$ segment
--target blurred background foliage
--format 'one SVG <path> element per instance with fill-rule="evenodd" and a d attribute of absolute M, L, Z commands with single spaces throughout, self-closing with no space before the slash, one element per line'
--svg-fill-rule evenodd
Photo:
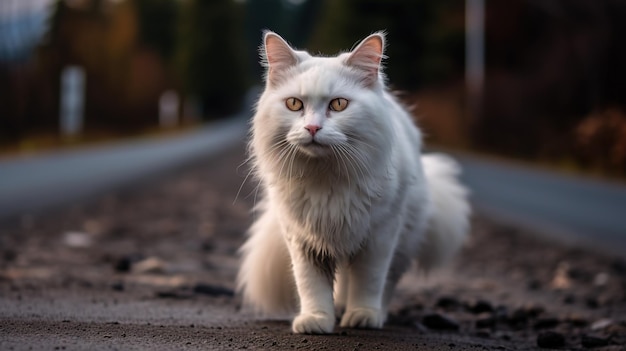
<path fill-rule="evenodd" d="M 465 81 L 465 1 L 459 0 L 133 0 L 39 0 L 51 8 L 47 32 L 30 49 L 11 56 L 0 46 L 0 148 L 16 150 L 44 138 L 58 139 L 60 74 L 67 65 L 81 65 L 87 74 L 83 137 L 134 135 L 158 128 L 158 101 L 163 91 L 175 91 L 180 97 L 181 126 L 231 115 L 245 107 L 243 100 L 250 88 L 262 84 L 257 52 L 263 29 L 275 30 L 296 47 L 327 55 L 347 50 L 361 38 L 379 29 L 388 32 L 386 71 L 391 86 L 415 112 L 417 120 L 427 134 L 427 143 L 543 162 L 566 168 L 622 177 L 626 174 L 626 45 L 626 1 L 620 0 L 486 0 L 485 42 L 486 46 L 485 88 L 479 113 L 468 112 Z M 9 0 L 0 0 L 0 31 L 16 18 L 7 16 Z M 0 33 L 0 41 L 7 37 Z"/>

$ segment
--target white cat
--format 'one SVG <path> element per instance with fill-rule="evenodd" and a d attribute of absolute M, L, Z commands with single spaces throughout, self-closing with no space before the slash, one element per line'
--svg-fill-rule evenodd
<path fill-rule="evenodd" d="M 465 189 L 456 179 L 459 170 L 455 162 L 444 156 L 421 156 L 421 134 L 406 111 L 387 90 L 381 68 L 385 38 L 383 32 L 366 37 L 352 52 L 332 57 L 315 57 L 303 51 L 295 51 L 277 33 L 265 32 L 263 53 L 267 69 L 265 89 L 258 102 L 252 124 L 251 159 L 263 191 L 263 199 L 257 207 L 258 216 L 241 251 L 243 260 L 238 277 L 238 286 L 246 303 L 265 313 L 283 313 L 300 309 L 292 324 L 294 333 L 331 333 L 335 325 L 335 310 L 345 310 L 339 324 L 343 327 L 381 328 L 386 318 L 388 304 L 397 282 L 415 257 L 422 269 L 429 269 L 450 257 L 464 242 L 469 228 L 468 217 L 470 212 Z"/>

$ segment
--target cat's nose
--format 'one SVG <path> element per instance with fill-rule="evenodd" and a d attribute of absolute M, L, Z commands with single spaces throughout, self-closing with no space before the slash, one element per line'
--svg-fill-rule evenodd
<path fill-rule="evenodd" d="M 322 127 L 317 125 L 313 125 L 311 124 L 306 126 L 303 128 L 307 129 L 312 136 L 316 136 L 315 135 Z"/>

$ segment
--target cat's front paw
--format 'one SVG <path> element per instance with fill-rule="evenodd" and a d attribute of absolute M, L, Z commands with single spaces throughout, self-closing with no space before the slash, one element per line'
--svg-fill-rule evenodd
<path fill-rule="evenodd" d="M 383 314 L 380 309 L 364 308 L 355 308 L 346 311 L 343 316 L 341 320 L 340 325 L 342 327 L 361 328 L 378 329 L 382 328 L 385 318 Z"/>
<path fill-rule="evenodd" d="M 292 324 L 292 329 L 294 333 L 305 334 L 328 334 L 332 332 L 334 328 L 335 322 L 335 317 L 329 314 L 320 312 L 321 313 L 302 314 L 298 315 L 294 320 Z"/>

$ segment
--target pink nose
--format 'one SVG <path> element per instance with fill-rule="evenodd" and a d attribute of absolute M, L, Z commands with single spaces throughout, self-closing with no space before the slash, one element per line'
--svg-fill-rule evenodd
<path fill-rule="evenodd" d="M 307 129 L 312 136 L 316 136 L 314 135 L 323 127 L 316 125 L 308 125 L 303 128 Z"/>

